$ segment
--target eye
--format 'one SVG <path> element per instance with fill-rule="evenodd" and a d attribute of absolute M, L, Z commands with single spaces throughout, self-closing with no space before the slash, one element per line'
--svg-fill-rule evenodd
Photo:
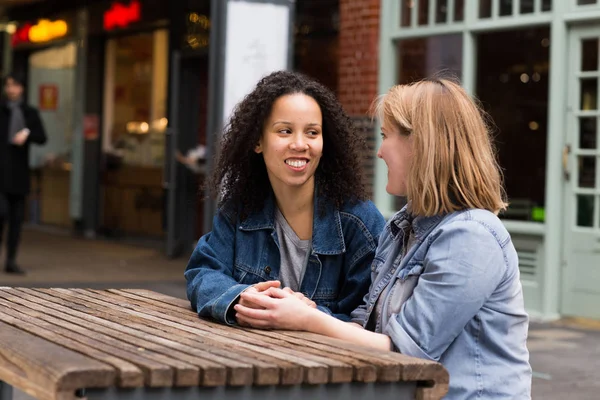
<path fill-rule="evenodd" d="M 312 131 L 308 131 L 307 134 L 311 136 L 317 136 L 321 133 L 319 131 L 313 130 Z"/>
<path fill-rule="evenodd" d="M 285 129 L 281 129 L 277 132 L 279 133 L 286 134 L 291 134 L 291 130 L 288 128 L 283 128 Z"/>
<path fill-rule="evenodd" d="M 383 140 L 384 139 L 386 138 L 386 134 L 384 132 L 380 132 L 380 134 Z"/>

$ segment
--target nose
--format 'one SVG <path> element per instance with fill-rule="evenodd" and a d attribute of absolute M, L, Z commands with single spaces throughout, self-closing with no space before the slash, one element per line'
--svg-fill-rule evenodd
<path fill-rule="evenodd" d="M 381 159 L 383 159 L 381 150 L 381 146 L 380 146 L 377 152 L 377 157 Z"/>
<path fill-rule="evenodd" d="M 309 146 L 308 145 L 307 141 L 303 133 L 298 133 L 294 135 L 292 142 L 291 141 L 290 147 L 292 150 L 301 151 L 307 150 Z"/>

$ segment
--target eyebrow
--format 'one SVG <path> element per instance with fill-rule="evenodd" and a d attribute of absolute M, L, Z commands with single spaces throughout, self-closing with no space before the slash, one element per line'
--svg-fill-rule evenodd
<path fill-rule="evenodd" d="M 276 121 L 271 125 L 274 126 L 278 124 L 293 125 L 292 122 L 286 121 Z M 305 126 L 314 127 L 321 127 L 321 124 L 315 123 L 310 123 Z"/>

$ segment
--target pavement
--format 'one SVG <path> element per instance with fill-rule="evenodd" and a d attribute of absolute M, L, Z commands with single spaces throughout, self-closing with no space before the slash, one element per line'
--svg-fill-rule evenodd
<path fill-rule="evenodd" d="M 24 276 L 14 276 L 0 273 L 0 286 L 48 287 L 125 288 L 140 288 L 152 290 L 185 299 L 185 282 L 183 275 L 189 254 L 177 259 L 166 259 L 161 242 L 145 242 L 135 245 L 101 239 L 89 240 L 75 237 L 62 231 L 42 229 L 29 227 L 25 229 L 18 263 L 29 272 Z M 563 400 L 600 400 L 600 321 L 572 318 L 564 318 L 553 322 L 531 322 L 528 343 L 532 368 L 534 372 L 532 394 L 533 399 Z M 30 397 L 20 392 L 15 392 L 14 400 L 30 400 Z"/>

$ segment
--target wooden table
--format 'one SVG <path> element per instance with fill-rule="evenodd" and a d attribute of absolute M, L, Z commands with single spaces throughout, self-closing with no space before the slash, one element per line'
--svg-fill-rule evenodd
<path fill-rule="evenodd" d="M 0 288 L 0 400 L 10 400 L 13 386 L 41 400 L 96 399 L 250 399 L 254 400 L 283 399 L 440 399 L 448 389 L 448 374 L 440 364 L 394 353 L 358 347 L 342 341 L 304 332 L 266 331 L 226 326 L 199 318 L 191 309 L 187 301 L 144 290 L 27 289 L 15 288 Z"/>

